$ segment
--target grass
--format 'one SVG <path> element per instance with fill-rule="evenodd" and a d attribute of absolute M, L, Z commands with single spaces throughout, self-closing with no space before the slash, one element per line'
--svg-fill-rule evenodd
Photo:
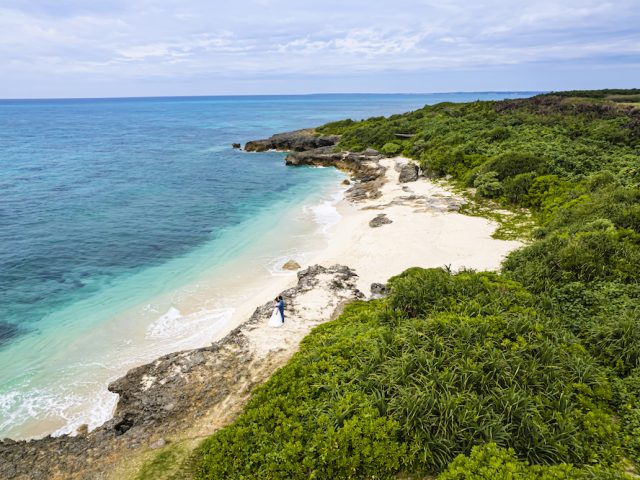
<path fill-rule="evenodd" d="M 181 442 L 171 443 L 156 452 L 151 453 L 144 463 L 140 466 L 132 480 L 186 480 L 194 478 L 194 472 L 192 462 L 193 452 L 201 440 L 187 440 Z"/>

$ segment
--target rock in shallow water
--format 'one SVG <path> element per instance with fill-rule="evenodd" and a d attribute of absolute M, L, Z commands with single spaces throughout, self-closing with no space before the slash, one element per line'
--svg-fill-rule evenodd
<path fill-rule="evenodd" d="M 292 271 L 299 270 L 301 267 L 297 262 L 293 260 L 288 260 L 282 267 L 282 269 Z"/>

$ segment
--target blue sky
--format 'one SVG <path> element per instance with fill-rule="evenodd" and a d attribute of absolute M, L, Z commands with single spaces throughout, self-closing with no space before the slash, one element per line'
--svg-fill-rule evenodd
<path fill-rule="evenodd" d="M 640 87 L 640 0 L 593 1 L 447 0 L 341 1 L 325 0 L 141 0 L 1 0 L 0 5 L 0 98 L 309 93 L 338 92 L 421 92 L 511 90 L 554 90 L 579 88 Z"/>

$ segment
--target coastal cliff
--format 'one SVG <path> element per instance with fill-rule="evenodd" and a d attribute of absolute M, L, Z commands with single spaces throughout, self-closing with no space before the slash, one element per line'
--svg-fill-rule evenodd
<path fill-rule="evenodd" d="M 356 273 L 347 267 L 337 265 L 332 267 L 313 266 L 299 272 L 297 285 L 282 293 L 287 300 L 286 315 L 296 319 L 279 329 L 267 329 L 266 324 L 273 308 L 271 302 L 258 307 L 250 318 L 221 340 L 207 347 L 166 355 L 153 362 L 133 369 L 109 386 L 109 390 L 120 395 L 114 418 L 92 432 L 81 431 L 75 436 L 46 437 L 42 439 L 26 441 L 0 440 L 0 478 L 32 480 L 59 479 L 92 479 L 108 477 L 111 464 L 139 449 L 157 448 L 179 436 L 205 436 L 231 421 L 240 410 L 255 386 L 263 382 L 292 355 L 300 341 L 312 327 L 333 318 L 346 302 L 364 297 L 355 287 Z"/>

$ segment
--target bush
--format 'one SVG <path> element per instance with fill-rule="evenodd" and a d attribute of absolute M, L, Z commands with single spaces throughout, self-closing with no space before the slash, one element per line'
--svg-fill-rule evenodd
<path fill-rule="evenodd" d="M 499 197 L 502 193 L 503 187 L 498 178 L 497 172 L 489 171 L 481 174 L 475 179 L 474 184 L 477 194 L 487 198 L 494 198 Z"/>
<path fill-rule="evenodd" d="M 519 174 L 532 172 L 541 173 L 546 162 L 543 158 L 538 155 L 508 151 L 498 156 L 486 163 L 483 167 L 484 172 L 495 172 L 498 179 L 503 180 L 506 178 L 515 176 Z"/>
<path fill-rule="evenodd" d="M 402 152 L 403 148 L 402 146 L 392 142 L 388 142 L 382 147 L 381 152 L 388 155 L 396 155 Z"/>
<path fill-rule="evenodd" d="M 597 469 L 578 469 L 568 464 L 564 464 L 549 467 L 534 465 L 518 460 L 513 449 L 500 449 L 494 442 L 474 448 L 469 456 L 460 455 L 449 465 L 445 472 L 438 476 L 436 480 L 496 480 L 500 479 L 521 480 L 616 480 L 631 479 L 623 474 L 611 470 Z"/>
<path fill-rule="evenodd" d="M 525 206 L 529 206 L 529 199 L 528 194 L 536 178 L 536 174 L 530 171 L 529 173 L 519 174 L 514 177 L 508 177 L 504 182 L 503 188 L 505 196 L 511 203 Z"/>

